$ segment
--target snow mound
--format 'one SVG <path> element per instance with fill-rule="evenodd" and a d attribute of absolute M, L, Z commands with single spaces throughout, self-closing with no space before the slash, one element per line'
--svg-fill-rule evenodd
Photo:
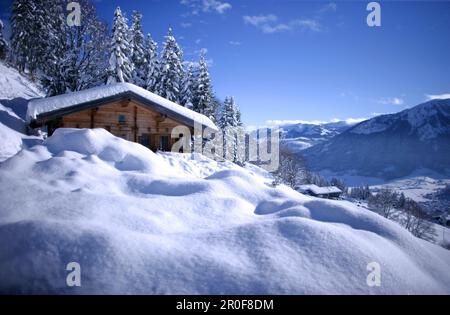
<path fill-rule="evenodd" d="M 323 200 L 305 196 L 284 186 L 270 187 L 270 175 L 255 166 L 240 167 L 227 162 L 219 163 L 199 155 L 169 153 L 155 154 L 140 145 L 117 138 L 103 130 L 58 129 L 53 136 L 40 145 L 25 149 L 0 165 L 0 293 L 56 293 L 73 294 L 96 293 L 187 294 L 272 294 L 354 293 L 385 294 L 450 293 L 450 251 L 413 237 L 398 225 L 370 212 L 365 212 L 348 202 Z M 381 287 L 369 287 L 366 282 L 367 264 L 377 261 L 381 267 Z M 77 261 L 81 267 L 81 287 L 68 287 L 66 265 Z"/>

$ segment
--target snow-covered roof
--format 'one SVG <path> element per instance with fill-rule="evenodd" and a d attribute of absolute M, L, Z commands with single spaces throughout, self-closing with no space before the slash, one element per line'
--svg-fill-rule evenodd
<path fill-rule="evenodd" d="M 133 84 L 127 83 L 117 83 L 115 84 L 105 85 L 71 93 L 45 98 L 35 99 L 29 102 L 27 113 L 27 121 L 29 122 L 36 118 L 40 115 L 49 113 L 79 105 L 102 100 L 103 99 L 130 93 L 142 98 L 156 105 L 177 116 L 180 116 L 192 121 L 198 122 L 204 126 L 217 130 L 217 126 L 207 117 L 146 90 Z"/>
<path fill-rule="evenodd" d="M 301 185 L 297 187 L 297 190 L 304 191 L 310 191 L 315 194 L 317 195 L 328 194 L 338 193 L 342 193 L 342 192 L 338 187 L 334 186 L 320 187 L 316 185 L 312 184 L 310 185 Z"/>

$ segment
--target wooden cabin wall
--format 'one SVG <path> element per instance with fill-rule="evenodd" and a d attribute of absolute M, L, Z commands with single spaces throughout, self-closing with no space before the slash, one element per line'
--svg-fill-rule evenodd
<path fill-rule="evenodd" d="M 60 127 L 69 128 L 104 128 L 114 135 L 130 141 L 139 142 L 147 142 L 143 139 L 148 135 L 150 142 L 149 148 L 153 150 L 159 149 L 161 136 L 169 136 L 169 146 L 171 147 L 178 139 L 171 139 L 171 133 L 173 128 L 182 124 L 170 118 L 165 118 L 159 113 L 149 109 L 133 101 L 119 101 L 93 109 L 89 109 L 66 115 L 62 119 Z M 119 122 L 119 117 L 125 118 L 123 122 Z"/>

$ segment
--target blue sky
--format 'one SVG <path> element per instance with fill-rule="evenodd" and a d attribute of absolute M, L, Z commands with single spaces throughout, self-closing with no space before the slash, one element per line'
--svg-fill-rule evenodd
<path fill-rule="evenodd" d="M 211 64 L 211 73 L 215 90 L 219 97 L 234 96 L 243 113 L 243 121 L 249 125 L 264 125 L 269 120 L 315 120 L 326 121 L 336 118 L 342 119 L 370 117 L 377 113 L 396 112 L 427 100 L 430 95 L 450 94 L 450 1 L 381 1 L 381 26 L 369 28 L 366 23 L 368 1 L 340 1 L 232 0 L 95 0 L 96 4 L 103 19 L 110 24 L 115 7 L 120 6 L 130 17 L 133 10 L 138 10 L 144 15 L 143 22 L 144 32 L 150 32 L 160 45 L 169 26 L 173 28 L 175 35 L 185 52 L 185 58 L 196 60 L 200 48 L 207 48 Z"/>

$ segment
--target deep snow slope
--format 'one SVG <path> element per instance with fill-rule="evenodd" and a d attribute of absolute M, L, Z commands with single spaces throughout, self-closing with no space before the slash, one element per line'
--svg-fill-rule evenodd
<path fill-rule="evenodd" d="M 31 137 L 26 135 L 26 124 L 24 120 L 26 115 L 28 99 L 41 96 L 43 95 L 39 88 L 32 82 L 20 74 L 13 68 L 7 66 L 0 61 L 0 152 L 0 161 L 3 161 L 17 153 L 22 147 L 31 145 L 40 139 L 36 137 Z"/>
<path fill-rule="evenodd" d="M 19 97 L 27 99 L 43 96 L 43 94 L 39 87 L 34 83 L 22 75 L 15 69 L 6 65 L 6 64 L 0 61 L 0 100 L 11 99 L 18 98 Z"/>
<path fill-rule="evenodd" d="M 357 293 L 380 294 L 450 293 L 450 251 L 413 237 L 398 225 L 373 213 L 361 210 L 348 202 L 321 200 L 304 196 L 284 186 L 271 188 L 269 175 L 255 166 L 242 168 L 229 163 L 217 163 L 199 155 L 179 154 L 155 154 L 141 146 L 115 137 L 104 130 L 60 129 L 42 144 L 22 151 L 0 165 L 0 293 L 56 293 L 77 294 L 84 293 L 205 294 L 268 294 Z M 77 261 L 81 267 L 81 287 L 66 287 L 66 264 Z M 381 287 L 369 287 L 366 282 L 367 264 L 377 261 L 381 267 Z"/>

